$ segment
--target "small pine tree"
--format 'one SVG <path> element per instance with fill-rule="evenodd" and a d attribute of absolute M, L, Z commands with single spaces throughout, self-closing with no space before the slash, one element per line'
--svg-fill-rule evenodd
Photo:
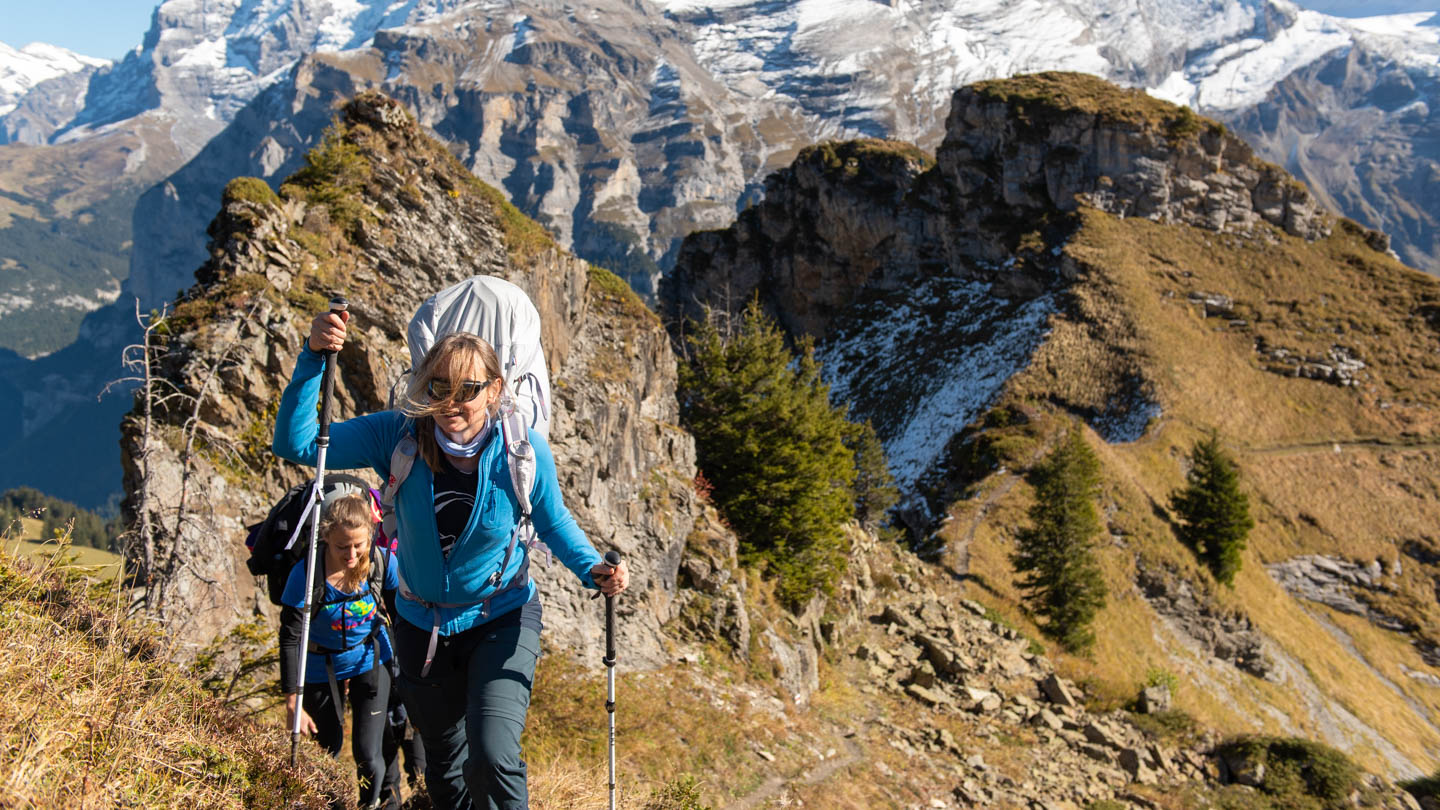
<path fill-rule="evenodd" d="M 829 591 L 844 569 L 846 548 L 843 525 L 854 516 L 855 455 L 845 442 L 854 430 L 843 410 L 832 407 L 810 341 L 800 341 L 798 358 L 787 349 L 782 333 L 753 300 L 744 314 L 739 331 L 727 340 L 710 322 L 698 325 L 690 338 L 691 362 L 679 367 L 681 416 L 696 438 L 697 458 L 707 480 L 713 483 L 712 499 L 738 534 L 746 563 L 759 563 L 778 578 L 780 597 L 796 607 L 817 593 Z"/>
<path fill-rule="evenodd" d="M 855 518 L 868 528 L 874 530 L 884 522 L 886 514 L 899 500 L 899 494 L 894 482 L 883 447 L 870 420 L 860 423 L 852 423 L 852 428 L 846 439 L 847 446 L 852 450 L 855 460 L 856 476 L 853 488 L 855 495 Z"/>
<path fill-rule="evenodd" d="M 1217 434 L 1213 433 L 1196 443 L 1190 456 L 1191 468 L 1187 476 L 1187 486 L 1172 495 L 1171 506 L 1180 516 L 1176 534 L 1202 558 L 1220 583 L 1231 585 L 1242 564 L 1242 556 L 1248 534 L 1255 524 L 1249 513 L 1248 497 L 1240 488 L 1238 467 L 1222 447 Z"/>
<path fill-rule="evenodd" d="M 1094 538 L 1102 528 L 1095 505 L 1100 480 L 1099 463 L 1079 429 L 1071 429 L 1065 440 L 1032 471 L 1030 479 L 1035 489 L 1035 502 L 1028 513 L 1032 524 L 1017 534 L 1017 552 L 1011 557 L 1017 573 L 1025 575 L 1019 582 L 1033 611 L 1047 620 L 1045 630 L 1072 651 L 1083 651 L 1093 645 L 1094 635 L 1090 626 L 1096 614 L 1105 605 L 1106 590 L 1094 551 Z"/>

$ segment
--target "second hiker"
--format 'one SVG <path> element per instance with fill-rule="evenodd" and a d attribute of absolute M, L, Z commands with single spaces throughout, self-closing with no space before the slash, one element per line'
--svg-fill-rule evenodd
<path fill-rule="evenodd" d="M 385 624 L 382 600 L 392 601 L 399 580 L 389 552 L 373 546 L 376 525 L 369 492 L 337 497 L 323 512 L 320 529 L 323 546 L 314 590 L 309 596 L 313 604 L 305 685 L 297 683 L 306 581 L 305 561 L 293 566 L 281 599 L 283 606 L 279 634 L 282 688 L 287 698 L 288 725 L 292 724 L 300 693 L 304 689 L 300 731 L 312 735 L 333 757 L 339 754 L 343 742 L 345 705 L 349 703 L 352 716 L 351 747 L 360 783 L 360 808 L 379 808 L 386 767 L 382 744 L 391 679 L 386 665 L 393 655 Z"/>

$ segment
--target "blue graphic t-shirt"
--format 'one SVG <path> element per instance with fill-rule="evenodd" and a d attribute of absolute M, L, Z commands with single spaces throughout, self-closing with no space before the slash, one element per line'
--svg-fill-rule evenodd
<path fill-rule="evenodd" d="M 369 639 L 378 617 L 380 594 L 371 594 L 368 580 L 360 583 L 357 591 L 347 594 L 325 582 L 323 600 L 315 605 L 311 623 L 310 640 L 314 646 L 337 651 L 332 660 L 337 680 L 344 680 L 368 672 L 374 664 L 374 646 Z M 282 596 L 283 604 L 297 608 L 302 608 L 305 595 L 305 564 L 302 560 L 292 569 Z M 322 683 L 328 680 L 324 655 L 311 653 L 306 663 L 306 683 Z M 388 590 L 398 588 L 398 576 L 392 552 L 384 551 L 387 560 L 383 589 Z M 381 664 L 390 660 L 392 653 L 388 632 L 378 632 L 377 637 Z"/>

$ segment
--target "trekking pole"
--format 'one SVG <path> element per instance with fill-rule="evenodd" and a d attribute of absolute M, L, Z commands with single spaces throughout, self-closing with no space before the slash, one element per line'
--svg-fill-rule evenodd
<path fill-rule="evenodd" d="M 291 766 L 296 767 L 303 706 L 303 699 L 312 613 L 312 596 L 317 555 L 319 525 L 323 506 L 323 490 L 329 437 L 331 404 L 333 394 L 336 351 L 327 350 L 323 352 L 324 362 L 321 405 L 317 440 L 316 476 L 313 491 L 313 504 L 310 519 L 310 539 L 307 553 L 303 619 L 299 653 L 298 685 L 301 691 L 297 697 L 296 708 L 291 731 Z M 342 318 L 348 307 L 347 300 L 338 295 L 330 300 L 330 312 Z"/>
<path fill-rule="evenodd" d="M 616 748 L 615 725 L 615 665 L 616 661 L 614 596 L 606 595 L 606 652 L 603 662 L 607 669 L 607 699 L 606 706 L 609 721 L 608 742 L 609 810 L 616 810 Z M 605 554 L 604 559 L 607 564 L 613 567 L 620 565 L 621 557 L 618 551 L 611 550 Z"/>

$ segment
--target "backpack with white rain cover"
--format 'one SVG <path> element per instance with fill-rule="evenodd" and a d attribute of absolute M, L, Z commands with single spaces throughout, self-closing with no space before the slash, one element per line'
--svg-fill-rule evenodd
<path fill-rule="evenodd" d="M 417 309 L 406 334 L 413 364 L 390 389 L 390 408 L 395 408 L 398 392 L 435 342 L 448 333 L 461 332 L 477 335 L 492 346 L 500 362 L 507 392 L 500 402 L 499 420 L 512 484 L 522 512 L 493 585 L 509 563 L 517 544 L 522 540 L 527 549 L 549 551 L 538 538 L 531 522 L 531 497 L 536 477 L 536 458 L 527 436 L 530 428 L 548 438 L 550 418 L 547 404 L 550 392 L 548 373 L 541 344 L 541 316 L 525 292 L 515 284 L 497 277 L 481 275 L 468 279 L 431 296 Z M 397 491 L 412 468 L 418 448 L 414 437 L 407 434 L 392 452 L 389 475 L 381 496 L 385 533 L 394 537 L 396 517 L 394 503 Z M 528 566 L 502 590 L 528 583 Z M 421 601 L 402 583 L 402 594 L 416 601 Z M 435 607 L 457 607 L 461 605 L 439 605 Z"/>

